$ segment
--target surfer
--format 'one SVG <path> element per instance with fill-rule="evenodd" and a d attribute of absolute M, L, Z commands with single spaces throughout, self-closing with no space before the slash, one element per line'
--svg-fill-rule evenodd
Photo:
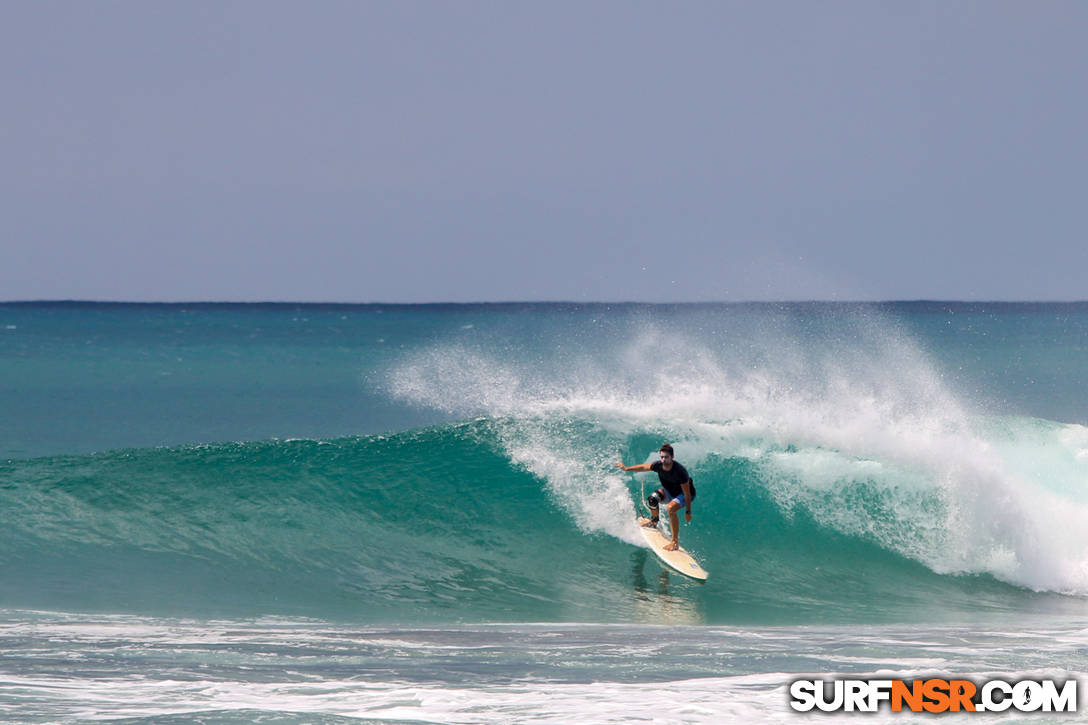
<path fill-rule="evenodd" d="M 655 528 L 659 522 L 659 504 L 666 501 L 673 541 L 665 545 L 665 549 L 670 551 L 678 549 L 678 539 L 679 525 L 677 513 L 681 506 L 685 506 L 685 521 L 691 522 L 691 504 L 696 494 L 694 483 L 684 466 L 675 460 L 673 447 L 666 442 L 659 450 L 660 460 L 653 463 L 640 464 L 628 467 L 621 461 L 617 461 L 616 466 L 627 472 L 642 472 L 653 471 L 657 473 L 662 486 L 647 497 L 647 502 L 651 511 L 651 518 L 642 525 Z"/>

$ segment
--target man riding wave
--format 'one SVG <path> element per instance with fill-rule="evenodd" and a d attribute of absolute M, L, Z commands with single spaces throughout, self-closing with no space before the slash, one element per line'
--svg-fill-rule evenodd
<path fill-rule="evenodd" d="M 640 464 L 633 466 L 627 466 L 621 461 L 616 461 L 616 466 L 627 472 L 642 472 L 653 471 L 657 473 L 662 486 L 651 494 L 647 500 L 651 513 L 651 519 L 640 519 L 641 525 L 655 528 L 659 522 L 659 507 L 661 502 L 666 502 L 672 536 L 672 541 L 664 546 L 666 550 L 677 550 L 679 546 L 678 541 L 679 523 L 677 513 L 681 507 L 685 507 L 685 521 L 690 522 L 692 517 L 691 505 L 696 493 L 693 481 L 684 466 L 675 460 L 673 447 L 666 442 L 659 450 L 660 460 L 653 463 Z"/>

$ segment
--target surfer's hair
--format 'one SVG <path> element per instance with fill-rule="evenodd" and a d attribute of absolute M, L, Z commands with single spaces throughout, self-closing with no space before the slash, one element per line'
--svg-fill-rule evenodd
<path fill-rule="evenodd" d="M 671 457 L 675 457 L 673 447 L 668 443 L 664 443 L 658 451 L 666 453 Z"/>

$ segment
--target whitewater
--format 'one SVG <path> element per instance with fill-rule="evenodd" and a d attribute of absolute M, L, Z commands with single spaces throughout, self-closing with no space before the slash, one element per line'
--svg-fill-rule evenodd
<path fill-rule="evenodd" d="M 1088 304 L 877 303 L 871 304 L 649 305 L 220 305 L 0 304 L 0 707 L 12 722 L 467 722 L 788 721 L 787 684 L 804 674 L 936 674 L 1083 677 L 1088 595 Z M 705 585 L 669 574 L 644 547 L 633 522 L 654 474 L 624 475 L 613 463 L 651 461 L 662 442 L 671 442 L 699 487 L 692 518 L 680 538 L 711 573 Z M 677 703 L 645 711 L 646 687 L 678 692 Z"/>

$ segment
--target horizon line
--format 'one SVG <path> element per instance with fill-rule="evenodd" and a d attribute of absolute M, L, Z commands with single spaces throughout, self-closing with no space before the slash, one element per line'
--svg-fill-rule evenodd
<path fill-rule="evenodd" d="M 971 299 L 917 298 L 889 299 L 809 299 L 666 301 L 624 300 L 529 300 L 421 301 L 406 302 L 374 301 L 260 300 L 173 300 L 71 299 L 41 299 L 1 300 L 0 305 L 162 305 L 312 305 L 335 306 L 458 306 L 511 305 L 663 305 L 681 306 L 712 305 L 841 304 L 857 305 L 862 304 L 1085 304 L 1088 299 Z"/>

